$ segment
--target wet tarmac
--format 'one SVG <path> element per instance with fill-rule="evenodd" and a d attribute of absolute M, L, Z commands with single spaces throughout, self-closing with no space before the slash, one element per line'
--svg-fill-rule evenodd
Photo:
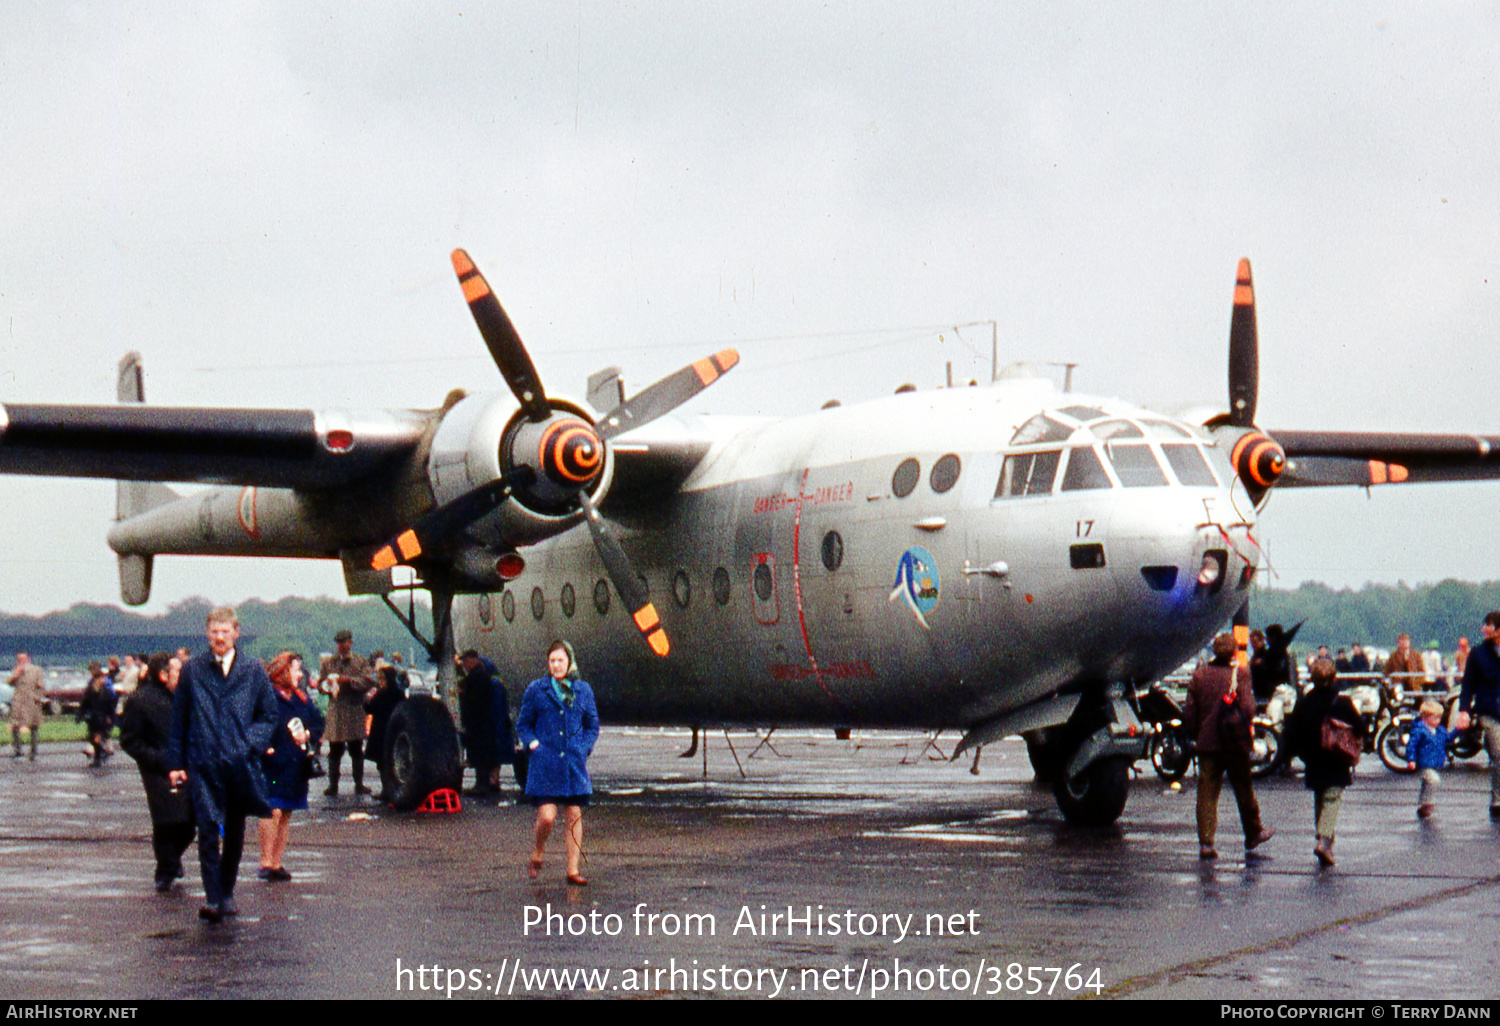
<path fill-rule="evenodd" d="M 1312 854 L 1312 800 L 1299 778 L 1265 780 L 1258 789 L 1266 821 L 1279 829 L 1261 857 L 1244 858 L 1230 795 L 1222 800 L 1219 861 L 1198 861 L 1191 776 L 1176 793 L 1145 771 L 1117 827 L 1095 832 L 1065 825 L 1047 790 L 1035 786 L 1020 742 L 991 744 L 973 776 L 968 761 L 934 761 L 922 735 L 870 733 L 842 743 L 825 732 L 777 732 L 756 754 L 751 734 L 711 735 L 707 761 L 678 759 L 687 733 L 606 729 L 592 763 L 598 799 L 585 815 L 588 887 L 564 884 L 560 835 L 539 881 L 525 879 L 533 812 L 511 804 L 468 803 L 459 815 L 397 814 L 355 797 L 322 798 L 294 820 L 285 884 L 258 881 L 252 844 L 237 893 L 241 915 L 215 927 L 199 922 L 195 851 L 188 852 L 188 878 L 168 895 L 154 893 L 148 819 L 136 769 L 123 755 L 90 770 L 75 746 L 49 746 L 37 762 L 0 761 L 0 998 L 420 998 L 601 993 L 606 996 L 837 996 L 952 997 L 1093 996 L 1246 999 L 1478 999 L 1494 997 L 1500 977 L 1500 827 L 1487 819 L 1488 774 L 1484 759 L 1446 771 L 1436 818 L 1415 819 L 1416 778 L 1393 775 L 1368 756 L 1345 799 L 1333 871 L 1317 871 Z"/>

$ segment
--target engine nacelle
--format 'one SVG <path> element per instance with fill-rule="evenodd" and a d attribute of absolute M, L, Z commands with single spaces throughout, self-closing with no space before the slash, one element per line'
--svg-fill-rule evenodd
<path fill-rule="evenodd" d="M 468 528 L 469 535 L 498 551 L 543 540 L 570 528 L 583 520 L 576 493 L 584 488 L 596 503 L 605 498 L 612 480 L 614 465 L 609 448 L 598 436 L 586 409 L 572 402 L 548 397 L 553 415 L 538 423 L 521 414 L 518 402 L 508 393 L 491 393 L 466 397 L 448 409 L 433 436 L 428 461 L 428 474 L 435 501 L 440 506 L 524 466 L 533 472 L 533 481 L 518 488 L 503 504 Z"/>

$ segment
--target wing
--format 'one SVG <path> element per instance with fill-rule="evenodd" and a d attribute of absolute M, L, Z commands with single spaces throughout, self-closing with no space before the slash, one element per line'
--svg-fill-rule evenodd
<path fill-rule="evenodd" d="M 1372 432 L 1298 431 L 1270 431 L 1270 436 L 1284 449 L 1288 462 L 1277 487 L 1370 486 L 1384 484 L 1486 480 L 1500 478 L 1500 436 Z"/>
<path fill-rule="evenodd" d="M 172 407 L 5 404 L 0 405 L 0 473 L 103 478 L 144 481 L 195 482 L 293 488 L 316 491 L 350 484 L 414 453 L 437 411 L 385 411 L 363 412 Z"/>

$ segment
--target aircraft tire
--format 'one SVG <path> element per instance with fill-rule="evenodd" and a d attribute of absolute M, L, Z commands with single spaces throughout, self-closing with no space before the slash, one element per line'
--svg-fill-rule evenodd
<path fill-rule="evenodd" d="M 1040 730 L 1029 732 L 1023 735 L 1026 745 L 1029 759 L 1037 781 L 1048 784 L 1055 783 L 1062 770 L 1067 753 L 1063 745 L 1058 742 L 1055 729 L 1045 728 Z"/>
<path fill-rule="evenodd" d="M 416 808 L 434 791 L 444 788 L 461 789 L 463 768 L 453 719 L 444 705 L 435 698 L 413 697 L 401 702 L 392 714 L 388 725 L 384 766 L 382 770 L 384 788 L 396 809 L 407 810 Z"/>
<path fill-rule="evenodd" d="M 1060 775 L 1054 786 L 1054 792 L 1059 808 L 1067 820 L 1074 825 L 1092 827 L 1109 825 L 1115 822 L 1123 812 L 1129 794 L 1130 760 L 1123 757 L 1110 757 L 1095 761 L 1069 782 Z"/>

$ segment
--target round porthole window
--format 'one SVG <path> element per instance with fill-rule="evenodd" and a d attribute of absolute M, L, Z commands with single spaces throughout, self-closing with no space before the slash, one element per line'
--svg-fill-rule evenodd
<path fill-rule="evenodd" d="M 771 569 L 767 563 L 758 563 L 753 574 L 753 584 L 756 595 L 760 600 L 765 601 L 770 599 L 773 592 L 773 581 Z"/>
<path fill-rule="evenodd" d="M 727 605 L 731 596 L 731 583 L 728 571 L 724 567 L 720 567 L 715 570 L 712 579 L 712 588 L 715 599 L 720 605 Z"/>
<path fill-rule="evenodd" d="M 534 618 L 538 620 L 542 619 L 545 613 L 545 596 L 540 587 L 535 587 L 531 595 L 531 608 Z"/>
<path fill-rule="evenodd" d="M 571 583 L 565 583 L 560 594 L 560 604 L 566 616 L 570 618 L 573 616 L 576 608 L 576 596 L 575 591 Z"/>
<path fill-rule="evenodd" d="M 821 549 L 822 563 L 829 572 L 837 571 L 840 567 L 844 557 L 844 545 L 841 535 L 836 531 L 829 531 L 823 537 Z"/>
<path fill-rule="evenodd" d="M 933 466 L 929 478 L 930 487 L 934 493 L 943 493 L 951 489 L 956 483 L 959 477 L 961 469 L 961 463 L 959 457 L 953 454 L 943 455 Z"/>
<path fill-rule="evenodd" d="M 605 579 L 599 579 L 593 589 L 593 602 L 600 616 L 606 614 L 610 605 L 610 585 Z"/>
<path fill-rule="evenodd" d="M 892 493 L 899 498 L 904 498 L 914 490 L 920 477 L 920 462 L 914 458 L 908 458 L 898 465 L 892 479 Z"/>
<path fill-rule="evenodd" d="M 691 599 L 691 582 L 685 570 L 680 569 L 674 574 L 672 585 L 674 598 L 680 608 L 687 608 Z"/>
<path fill-rule="evenodd" d="M 477 611 L 481 625 L 490 627 L 493 623 L 493 604 L 491 595 L 486 592 L 479 595 L 477 601 Z"/>
<path fill-rule="evenodd" d="M 516 607 L 514 594 L 508 590 L 502 594 L 501 600 L 502 614 L 507 622 L 513 622 L 515 617 Z"/>

